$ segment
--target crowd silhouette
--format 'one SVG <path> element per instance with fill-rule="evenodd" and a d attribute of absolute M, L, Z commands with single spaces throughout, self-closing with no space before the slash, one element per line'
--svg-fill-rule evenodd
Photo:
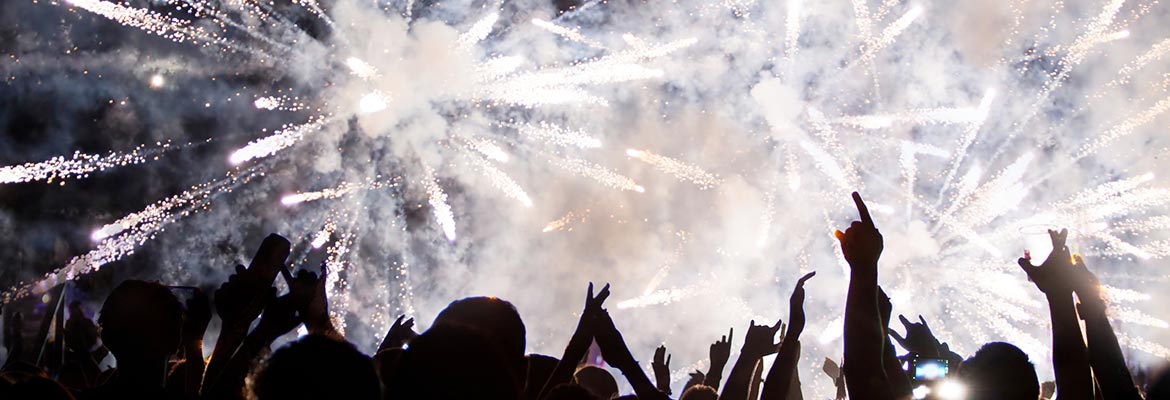
<path fill-rule="evenodd" d="M 605 306 L 611 287 L 589 284 L 577 325 L 560 357 L 525 353 L 527 332 L 520 314 L 508 301 L 488 296 L 454 300 L 422 334 L 414 332 L 414 320 L 401 316 L 392 325 L 372 358 L 351 345 L 332 324 L 324 285 L 330 271 L 290 273 L 284 264 L 290 253 L 290 242 L 275 234 L 265 239 L 248 267 L 240 266 L 210 297 L 198 289 L 134 280 L 121 282 L 105 300 L 95 325 L 74 301 L 63 327 L 62 361 L 51 366 L 29 361 L 20 335 L 24 322 L 20 313 L 6 312 L 3 343 L 9 355 L 0 375 L 0 399 L 423 399 L 592 400 L 625 399 L 658 400 L 671 398 L 670 357 L 665 346 L 656 349 L 649 365 L 655 379 L 648 376 Z M 1023 273 L 1045 295 L 1050 310 L 1054 382 L 1040 383 L 1029 355 L 1007 342 L 987 343 L 966 359 L 935 336 L 924 317 L 915 322 L 899 315 L 904 334 L 890 327 L 893 311 L 890 300 L 877 282 L 884 241 L 859 194 L 852 194 L 860 219 L 835 234 L 851 271 L 845 303 L 842 364 L 826 359 L 824 371 L 836 386 L 836 399 L 1013 399 L 1108 400 L 1170 399 L 1170 381 L 1131 372 L 1112 328 L 1097 278 L 1065 244 L 1067 231 L 1049 231 L 1054 251 L 1037 266 L 1028 254 L 1018 260 Z M 816 272 L 800 276 L 790 296 L 787 324 L 750 321 L 740 340 L 734 327 L 710 346 L 708 371 L 694 371 L 676 398 L 683 400 L 794 400 L 803 398 L 797 369 L 805 320 L 805 284 Z M 620 394 L 617 379 L 605 369 L 585 362 L 595 345 L 606 365 L 619 371 L 634 393 Z M 205 360 L 202 339 L 215 315 L 220 319 L 220 331 L 210 357 Z M 277 349 L 269 349 L 276 340 L 303 325 L 308 334 Z M 724 376 L 736 340 L 742 343 L 736 359 Z M 283 275 L 288 293 L 278 296 L 274 284 Z M 111 354 L 117 367 L 102 369 L 98 362 Z M 767 372 L 760 360 L 775 353 L 776 358 Z M 894 343 L 908 352 L 898 355 Z"/>

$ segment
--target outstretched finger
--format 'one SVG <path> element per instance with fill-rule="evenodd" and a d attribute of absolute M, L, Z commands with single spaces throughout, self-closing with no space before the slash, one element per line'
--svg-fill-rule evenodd
<path fill-rule="evenodd" d="M 922 315 L 919 315 L 919 320 L 924 327 L 928 331 L 930 331 L 929 325 L 928 325 L 926 320 L 924 319 Z"/>
<path fill-rule="evenodd" d="M 725 342 L 730 343 L 731 343 L 733 335 L 733 328 L 730 328 L 727 336 Z"/>
<path fill-rule="evenodd" d="M 853 199 L 858 210 L 861 221 L 863 223 L 870 227 L 875 227 L 869 211 L 863 200 L 858 192 L 853 192 L 852 195 Z"/>
<path fill-rule="evenodd" d="M 900 314 L 899 318 L 904 327 L 908 332 L 913 323 L 908 320 L 905 316 Z"/>
<path fill-rule="evenodd" d="M 671 354 L 668 354 L 664 366 L 666 366 L 668 369 L 671 361 L 672 357 L 672 355 Z"/>
<path fill-rule="evenodd" d="M 1030 273 L 1036 267 L 1031 263 L 1030 258 L 1021 257 L 1017 260 L 1019 265 L 1026 273 Z"/>
<path fill-rule="evenodd" d="M 587 301 L 586 299 L 587 304 L 593 301 L 594 297 L 593 288 L 593 283 L 589 281 L 587 292 Z"/>
<path fill-rule="evenodd" d="M 816 273 L 816 271 L 812 271 L 799 278 L 796 287 L 798 288 L 802 288 L 807 280 L 811 279 Z"/>
<path fill-rule="evenodd" d="M 596 296 L 595 299 L 596 304 L 600 307 L 604 302 L 610 295 L 610 285 L 611 284 L 607 283 Z"/>
<path fill-rule="evenodd" d="M 905 340 L 906 339 L 899 334 L 899 333 L 894 330 L 890 329 L 892 330 L 888 330 L 888 335 L 894 339 L 898 344 L 904 348 L 906 348 Z"/>
<path fill-rule="evenodd" d="M 770 328 L 773 333 L 777 332 L 781 329 L 784 324 L 783 325 L 782 319 L 778 319 L 775 325 L 771 326 Z"/>

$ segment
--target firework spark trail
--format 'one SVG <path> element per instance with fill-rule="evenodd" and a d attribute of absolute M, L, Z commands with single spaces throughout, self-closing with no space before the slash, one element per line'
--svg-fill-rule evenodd
<path fill-rule="evenodd" d="M 75 152 L 70 159 L 63 156 L 52 157 L 48 160 L 40 162 L 0 167 L 0 184 L 29 182 L 45 180 L 50 182 L 72 178 L 84 178 L 90 174 L 114 168 L 143 163 L 157 158 L 175 147 L 169 143 L 158 143 L 156 147 L 139 146 L 128 153 L 111 152 L 105 155 L 86 154 L 79 152 Z"/>
<path fill-rule="evenodd" d="M 1021 181 L 1034 157 L 1030 152 L 1022 155 L 1014 162 L 1000 171 L 1000 173 L 972 192 L 970 197 L 955 199 L 951 205 L 943 214 L 949 216 L 958 211 L 962 211 L 958 218 L 963 225 L 970 226 L 984 224 L 1001 215 L 1017 205 L 1027 193 Z"/>
<path fill-rule="evenodd" d="M 459 136 L 468 148 L 481 154 L 491 160 L 502 163 L 507 163 L 511 158 L 505 150 L 488 139 L 472 136 Z"/>
<path fill-rule="evenodd" d="M 881 50 L 894 43 L 897 37 L 917 19 L 924 11 L 921 6 L 913 6 L 908 12 L 885 28 L 878 37 L 866 41 L 862 49 L 862 53 L 859 57 L 861 64 L 870 64 Z"/>
<path fill-rule="evenodd" d="M 475 45 L 486 38 L 493 31 L 493 27 L 499 17 L 499 13 L 490 13 L 471 26 L 466 32 L 461 35 L 457 41 L 457 48 L 465 52 L 470 52 Z"/>
<path fill-rule="evenodd" d="M 866 0 L 852 0 L 852 4 L 855 16 L 855 21 L 857 25 L 859 38 L 861 38 L 863 42 L 868 42 L 871 40 L 872 30 L 872 23 Z"/>
<path fill-rule="evenodd" d="M 449 241 L 454 241 L 456 238 L 456 226 L 453 213 L 451 208 L 447 201 L 448 196 L 439 185 L 433 170 L 429 167 L 424 167 L 425 173 L 423 180 L 423 184 L 428 197 L 428 201 L 439 224 L 444 234 Z"/>
<path fill-rule="evenodd" d="M 1122 67 L 1118 72 L 1119 77 L 1108 83 L 1107 86 L 1114 87 L 1130 82 L 1133 73 L 1151 64 L 1162 60 L 1168 54 L 1170 54 L 1170 39 L 1166 39 L 1151 47 L 1148 51 Z"/>
<path fill-rule="evenodd" d="M 693 45 L 698 40 L 691 38 L 645 48 L 638 48 L 603 57 L 596 60 L 566 67 L 549 68 L 517 74 L 500 80 L 479 85 L 470 93 L 469 97 L 521 106 L 533 106 L 578 103 L 602 105 L 609 104 L 606 100 L 584 90 L 584 86 L 605 84 L 657 78 L 663 76 L 663 71 L 643 66 L 638 62 L 662 56 Z"/>
<path fill-rule="evenodd" d="M 989 89 L 985 93 L 977 109 L 979 118 L 968 126 L 959 140 L 959 144 L 954 153 L 950 165 L 944 177 L 937 196 L 939 203 L 945 198 L 945 194 L 963 162 L 967 157 L 970 147 L 974 142 L 979 132 L 982 128 L 990 113 L 990 108 L 997 95 L 996 89 Z"/>
<path fill-rule="evenodd" d="M 1127 347 L 1137 349 L 1152 355 L 1165 359 L 1170 359 L 1170 349 L 1160 344 L 1152 342 L 1143 338 L 1127 335 L 1129 334 L 1120 333 L 1117 338 L 1121 344 Z"/>
<path fill-rule="evenodd" d="M 505 173 L 501 171 L 482 158 L 473 156 L 468 156 L 478 168 L 484 177 L 488 179 L 489 183 L 507 196 L 518 201 L 526 207 L 531 208 L 533 203 L 529 196 L 520 185 L 513 180 Z"/>
<path fill-rule="evenodd" d="M 528 124 L 515 127 L 521 134 L 544 141 L 557 146 L 572 146 L 587 149 L 599 148 L 603 145 L 600 140 L 590 136 L 580 131 L 569 129 L 553 124 L 542 121 L 537 125 Z"/>
<path fill-rule="evenodd" d="M 307 133 L 319 130 L 325 125 L 327 120 L 323 117 L 318 117 L 300 125 L 287 125 L 272 135 L 252 141 L 243 147 L 235 151 L 230 155 L 229 160 L 234 166 L 250 160 L 271 156 L 298 143 Z"/>
<path fill-rule="evenodd" d="M 327 221 L 324 227 L 314 235 L 310 243 L 313 248 L 319 248 L 328 242 L 337 227 L 336 223 L 333 221 Z"/>
<path fill-rule="evenodd" d="M 60 284 L 97 270 L 103 266 L 135 252 L 139 246 L 152 239 L 170 225 L 182 219 L 207 208 L 214 197 L 246 184 L 257 175 L 258 169 L 254 168 L 230 175 L 226 178 L 196 186 L 182 193 L 154 203 L 136 213 L 132 213 L 95 231 L 92 238 L 99 241 L 95 249 L 71 259 L 66 265 L 47 274 L 39 281 L 31 284 L 15 287 L 0 294 L 0 303 L 5 303 L 29 295 L 38 295 Z"/>
<path fill-rule="evenodd" d="M 578 222 L 584 222 L 592 210 L 587 209 L 582 212 L 577 213 L 577 212 L 570 211 L 557 220 L 551 221 L 542 229 L 543 234 L 555 231 L 560 231 L 565 230 L 567 226 L 575 220 Z M 572 227 L 567 229 L 572 230 Z"/>
<path fill-rule="evenodd" d="M 262 96 L 255 99 L 253 103 L 254 107 L 258 109 L 268 110 L 293 111 L 302 111 L 308 109 L 309 107 L 299 100 L 289 96 Z"/>
<path fill-rule="evenodd" d="M 344 182 L 336 187 L 312 192 L 305 192 L 287 195 L 281 198 L 281 203 L 286 206 L 294 205 L 324 199 L 334 199 L 349 195 L 355 191 L 361 189 L 368 189 L 373 187 L 372 185 L 358 184 Z"/>
<path fill-rule="evenodd" d="M 675 288 L 658 290 L 638 297 L 625 300 L 617 303 L 616 308 L 621 309 L 641 308 L 653 305 L 666 305 L 691 297 L 708 292 L 709 289 L 697 284 L 682 288 Z"/>
<path fill-rule="evenodd" d="M 692 182 L 700 188 L 704 190 L 716 187 L 721 184 L 721 180 L 717 175 L 709 173 L 698 167 L 681 161 L 676 159 L 656 154 L 643 150 L 627 149 L 625 153 L 629 156 L 651 165 L 655 167 L 661 171 L 674 176 L 680 180 Z"/>
<path fill-rule="evenodd" d="M 327 250 L 328 255 L 323 266 L 327 268 L 328 274 L 325 285 L 327 298 L 330 305 L 330 318 L 333 325 L 340 333 L 344 334 L 346 328 L 345 315 L 349 308 L 349 292 L 350 286 L 348 282 L 341 278 L 341 272 L 346 269 L 345 257 L 350 253 L 355 234 L 351 232 L 343 232 Z"/>
<path fill-rule="evenodd" d="M 594 41 L 589 39 L 582 35 L 576 30 L 564 27 L 542 19 L 535 18 L 531 20 L 532 24 L 540 28 L 563 37 L 569 40 L 583 44 L 596 49 L 606 49 L 606 47 Z"/>
<path fill-rule="evenodd" d="M 1073 159 L 1066 161 L 1067 165 L 1070 165 L 1076 161 L 1096 152 L 1117 140 L 1133 133 L 1136 129 L 1145 125 L 1153 121 L 1168 110 L 1170 110 L 1170 97 L 1164 99 L 1147 109 L 1126 119 L 1121 123 L 1111 128 L 1087 143 L 1073 155 Z"/>
<path fill-rule="evenodd" d="M 294 50 L 287 45 L 276 41 L 260 33 L 256 30 L 233 20 L 227 14 L 212 6 L 210 2 L 199 0 L 185 0 L 184 3 L 188 5 L 189 9 L 193 11 L 192 15 L 198 18 L 205 17 L 209 17 L 222 24 L 225 28 L 229 26 L 247 35 L 279 50 L 286 53 Z M 263 20 L 270 20 L 269 14 L 254 9 L 249 11 Z M 246 3 L 236 4 L 238 6 L 245 6 Z"/>
<path fill-rule="evenodd" d="M 67 0 L 66 3 L 117 22 L 122 25 L 143 30 L 176 42 L 185 42 L 193 40 L 203 40 L 210 43 L 223 43 L 223 39 L 219 38 L 200 27 L 193 27 L 189 21 L 171 17 L 167 17 L 148 10 L 124 6 L 106 1 L 96 0 Z"/>
<path fill-rule="evenodd" d="M 590 178 L 608 187 L 621 190 L 634 191 L 641 193 L 645 191 L 643 187 L 639 185 L 632 179 L 609 170 L 599 165 L 584 160 L 572 158 L 565 159 L 554 159 L 553 163 L 561 167 L 570 172 L 581 176 Z"/>
<path fill-rule="evenodd" d="M 1127 30 L 1106 35 L 1105 31 L 1112 23 L 1125 0 L 1113 0 L 1104 6 L 1101 13 L 1088 25 L 1084 33 L 1068 46 L 1065 56 L 1058 61 L 1058 70 L 1054 73 L 1049 73 L 1049 78 L 1035 98 L 1035 102 L 1029 108 L 1027 113 L 1016 126 L 1016 130 L 1008 134 L 988 160 L 996 160 L 1009 148 L 1021 129 L 1029 125 L 1032 120 L 1040 111 L 1043 105 L 1049 98 L 1051 94 L 1061 87 L 1077 66 L 1081 64 L 1092 49 L 1097 45 L 1129 36 Z"/>
<path fill-rule="evenodd" d="M 832 178 L 842 188 L 846 190 L 850 187 L 860 190 L 860 178 L 851 159 L 847 158 L 839 159 L 832 154 L 847 154 L 840 141 L 836 132 L 825 119 L 823 113 L 814 108 L 809 108 L 807 112 L 816 137 L 820 139 L 824 146 L 820 146 L 809 140 L 801 140 L 799 144 L 816 162 L 818 168 Z"/>
<path fill-rule="evenodd" d="M 789 67 L 794 60 L 799 49 L 798 42 L 801 30 L 801 17 L 803 5 L 803 0 L 788 0 L 787 5 L 785 42 L 784 56 Z"/>

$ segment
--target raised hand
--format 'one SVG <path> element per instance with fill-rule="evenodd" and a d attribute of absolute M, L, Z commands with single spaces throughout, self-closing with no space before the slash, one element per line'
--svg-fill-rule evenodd
<path fill-rule="evenodd" d="M 595 296 L 593 290 L 593 285 L 591 281 L 588 286 L 587 293 L 583 315 L 587 315 L 596 316 L 599 312 L 604 311 L 602 308 L 604 302 L 610 295 L 610 285 L 607 283 Z"/>
<path fill-rule="evenodd" d="M 778 320 L 775 325 L 771 326 L 761 325 L 755 325 L 753 320 L 752 320 L 745 338 L 745 342 L 741 350 L 741 356 L 746 355 L 757 358 L 776 353 L 781 343 L 776 342 L 776 337 L 782 326 L 782 321 Z"/>
<path fill-rule="evenodd" d="M 291 280 L 286 278 L 289 288 L 290 301 L 297 309 L 306 326 L 310 333 L 317 333 L 336 336 L 340 336 L 333 327 L 328 310 L 328 302 L 326 292 L 326 285 L 328 274 L 327 263 L 321 262 L 321 275 L 301 269 Z"/>
<path fill-rule="evenodd" d="M 799 279 L 790 298 L 790 319 L 788 328 L 785 332 L 785 337 L 799 338 L 805 326 L 806 318 L 803 307 L 805 296 L 805 290 L 804 288 L 805 282 L 815 276 L 816 272 L 814 271 L 806 274 Z"/>
<path fill-rule="evenodd" d="M 877 262 L 883 249 L 883 237 L 875 226 L 867 207 L 857 192 L 853 192 L 852 196 L 859 213 L 860 221 L 853 221 L 850 226 L 845 232 L 835 231 L 835 235 L 841 244 L 844 257 L 852 268 L 871 268 L 876 269 Z"/>
<path fill-rule="evenodd" d="M 203 337 L 212 317 L 212 313 L 209 298 L 203 291 L 197 288 L 193 288 L 192 295 L 186 302 L 186 309 L 182 334 L 183 341 L 188 343 L 197 341 L 201 342 Z"/>
<path fill-rule="evenodd" d="M 670 361 L 672 357 L 666 354 L 666 347 L 663 345 L 657 348 L 653 356 L 652 367 L 655 377 L 657 388 L 662 392 L 668 395 L 672 394 L 670 387 Z"/>
<path fill-rule="evenodd" d="M 236 265 L 236 271 L 215 293 L 215 304 L 218 315 L 228 325 L 249 325 L 259 314 L 264 307 L 264 302 L 271 298 L 273 293 L 272 284 L 280 270 L 284 268 L 284 263 L 290 252 L 291 245 L 288 240 L 273 233 L 264 240 L 254 257 L 250 265 L 246 268 L 241 265 Z"/>
<path fill-rule="evenodd" d="M 926 357 L 935 358 L 940 357 L 942 345 L 939 340 L 935 337 L 924 318 L 920 314 L 919 319 L 920 323 L 914 323 L 910 321 L 903 315 L 899 315 L 900 320 L 905 329 L 906 333 L 905 337 L 901 336 L 899 333 L 892 329 L 888 330 L 889 335 L 903 348 L 910 352 Z"/>
<path fill-rule="evenodd" d="M 1032 264 L 1030 253 L 1025 252 L 1025 256 L 1018 259 L 1018 263 L 1033 283 L 1043 292 L 1048 295 L 1070 295 L 1076 285 L 1075 272 L 1070 252 L 1066 244 L 1067 234 L 1067 228 L 1060 231 L 1048 230 L 1052 243 L 1052 251 L 1047 258 L 1039 267 Z"/>
<path fill-rule="evenodd" d="M 732 327 L 727 335 L 722 336 L 720 340 L 710 345 L 709 352 L 710 361 L 713 367 L 717 365 L 720 366 L 720 371 L 726 364 L 730 358 L 731 350 L 731 344 L 734 331 Z"/>
<path fill-rule="evenodd" d="M 379 352 L 385 350 L 395 348 L 400 348 L 406 343 L 418 335 L 413 329 L 415 319 L 411 318 L 404 321 L 405 315 L 400 315 L 392 325 L 388 331 L 384 339 L 379 347 Z"/>
<path fill-rule="evenodd" d="M 253 332 L 269 342 L 291 331 L 303 322 L 298 314 L 295 300 L 291 295 L 287 295 L 278 297 L 270 301 L 264 311 L 256 328 Z"/>

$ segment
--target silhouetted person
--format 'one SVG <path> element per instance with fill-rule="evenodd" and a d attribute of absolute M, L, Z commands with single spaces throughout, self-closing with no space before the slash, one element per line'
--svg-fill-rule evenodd
<path fill-rule="evenodd" d="M 879 313 L 878 262 L 884 247 L 884 239 L 876 227 L 867 207 L 858 193 L 854 192 L 852 196 L 859 214 L 859 221 L 854 221 L 844 232 L 836 231 L 843 255 L 850 267 L 850 277 L 846 300 L 844 320 L 844 368 L 845 384 L 850 398 L 857 400 L 882 400 L 894 398 L 894 391 L 885 372 L 883 353 L 887 334 Z"/>
<path fill-rule="evenodd" d="M 500 351 L 484 333 L 469 326 L 453 324 L 437 324 L 413 339 L 401 357 L 398 370 L 390 388 L 389 398 L 421 400 L 474 399 L 493 400 L 520 400 L 521 394 Z"/>
<path fill-rule="evenodd" d="M 253 392 L 258 400 L 286 400 L 290 399 L 321 400 L 337 399 L 360 400 L 377 400 L 381 397 L 380 385 L 371 360 L 347 342 L 323 335 L 311 334 L 275 351 L 256 376 Z"/>
<path fill-rule="evenodd" d="M 525 359 L 526 333 L 525 326 L 517 310 L 510 302 L 494 297 L 469 297 L 451 303 L 437 315 L 434 321 L 434 326 L 451 324 L 462 325 L 474 328 L 485 334 L 492 344 L 498 348 L 510 373 L 515 379 L 517 388 L 523 388 L 527 368 Z"/>
<path fill-rule="evenodd" d="M 710 386 L 699 384 L 690 387 L 685 390 L 679 400 L 718 400 L 718 395 L 716 389 Z"/>
<path fill-rule="evenodd" d="M 1040 384 L 1033 365 L 1027 354 L 1014 345 L 1001 342 L 994 342 L 983 345 L 975 355 L 964 362 L 959 370 L 959 376 L 967 386 L 967 394 L 969 400 L 990 400 L 994 399 L 1011 400 L 1036 400 L 1040 394 Z"/>
<path fill-rule="evenodd" d="M 165 398 L 165 383 L 169 359 L 178 349 L 183 320 L 181 304 L 168 288 L 155 282 L 131 280 L 122 283 L 107 297 L 98 320 L 101 330 L 101 340 L 115 358 L 117 366 L 116 376 L 107 384 L 82 393 L 81 399 L 104 399 Z"/>

